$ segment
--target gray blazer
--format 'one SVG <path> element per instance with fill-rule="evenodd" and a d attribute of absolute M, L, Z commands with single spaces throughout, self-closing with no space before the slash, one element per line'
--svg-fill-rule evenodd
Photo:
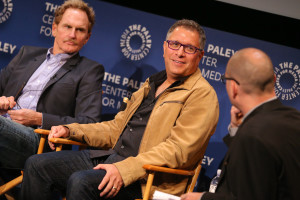
<path fill-rule="evenodd" d="M 37 105 L 37 111 L 43 113 L 43 123 L 42 128 L 49 129 L 54 125 L 68 124 L 76 122 L 79 123 L 90 123 L 99 122 L 101 113 L 102 83 L 104 75 L 104 67 L 100 64 L 79 55 L 78 53 L 67 61 L 49 81 L 44 88 Z M 18 91 L 24 86 L 35 71 L 42 63 L 46 57 L 47 49 L 38 47 L 27 46 L 23 46 L 18 53 L 6 67 L 1 70 L 0 77 L 0 96 L 13 96 L 17 99 L 21 94 L 17 95 Z"/>

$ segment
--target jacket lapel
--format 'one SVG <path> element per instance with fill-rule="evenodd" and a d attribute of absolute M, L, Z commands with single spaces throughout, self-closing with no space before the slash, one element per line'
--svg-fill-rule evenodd
<path fill-rule="evenodd" d="M 71 58 L 59 69 L 55 75 L 51 78 L 50 79 L 46 85 L 43 90 L 43 92 L 50 86 L 55 83 L 60 79 L 67 73 L 73 69 L 77 64 L 78 63 L 80 58 L 79 54 L 76 54 Z"/>
<path fill-rule="evenodd" d="M 29 67 L 24 68 L 23 76 L 20 77 L 18 83 L 17 89 L 14 93 L 15 98 L 18 99 L 18 98 L 21 94 L 21 92 L 28 81 L 32 75 L 45 60 L 46 53 L 43 54 L 38 56 L 34 58 L 30 61 L 29 61 L 27 65 Z"/>

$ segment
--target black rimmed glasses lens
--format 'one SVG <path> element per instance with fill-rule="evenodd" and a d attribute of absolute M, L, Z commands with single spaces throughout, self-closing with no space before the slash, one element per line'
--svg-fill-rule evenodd
<path fill-rule="evenodd" d="M 239 86 L 241 84 L 236 80 L 234 78 L 226 77 L 224 73 L 222 76 L 221 74 L 221 79 L 222 83 L 226 84 L 226 80 L 231 80 L 235 81 Z"/>
<path fill-rule="evenodd" d="M 168 47 L 173 50 L 179 50 L 182 45 L 183 47 L 183 49 L 185 53 L 191 54 L 195 54 L 198 49 L 198 51 L 202 51 L 202 50 L 194 46 L 190 45 L 186 45 L 179 43 L 181 42 L 170 40 L 165 41 L 168 43 Z"/>

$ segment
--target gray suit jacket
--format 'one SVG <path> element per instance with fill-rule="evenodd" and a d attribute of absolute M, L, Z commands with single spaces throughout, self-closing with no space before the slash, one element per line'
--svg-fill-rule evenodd
<path fill-rule="evenodd" d="M 79 123 L 92 123 L 100 121 L 101 110 L 102 84 L 104 73 L 104 67 L 96 62 L 80 56 L 78 53 L 67 61 L 49 81 L 44 88 L 37 105 L 37 111 L 43 113 L 43 123 L 42 128 L 49 129 L 54 125 L 68 124 L 76 122 Z M 38 47 L 24 46 L 8 65 L 1 70 L 0 79 L 0 96 L 13 96 L 17 99 L 20 95 L 16 96 L 19 90 L 24 86 L 35 71 L 42 63 L 46 57 L 47 49 Z"/>

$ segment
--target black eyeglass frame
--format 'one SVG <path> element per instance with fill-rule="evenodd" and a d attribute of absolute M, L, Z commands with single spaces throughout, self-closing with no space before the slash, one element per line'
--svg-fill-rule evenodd
<path fill-rule="evenodd" d="M 204 50 L 199 48 L 198 48 L 192 45 L 185 45 L 180 43 L 180 42 L 173 40 L 166 40 L 166 41 L 168 44 L 168 48 L 169 48 L 173 50 L 179 50 L 182 45 L 183 47 L 183 49 L 185 53 L 190 54 L 194 54 L 198 51 L 197 50 L 201 52 L 202 51 Z M 170 42 L 175 42 L 181 45 L 178 47 L 180 48 L 176 49 L 170 47 Z M 185 48 L 187 47 L 191 47 L 195 48 L 195 49 L 194 53 L 192 53 L 186 52 Z"/>
<path fill-rule="evenodd" d="M 221 79 L 222 83 L 226 84 L 226 80 L 231 80 L 235 81 L 239 86 L 240 84 L 236 79 L 229 77 L 225 77 L 225 74 L 223 74 L 222 76 L 221 74 Z"/>

